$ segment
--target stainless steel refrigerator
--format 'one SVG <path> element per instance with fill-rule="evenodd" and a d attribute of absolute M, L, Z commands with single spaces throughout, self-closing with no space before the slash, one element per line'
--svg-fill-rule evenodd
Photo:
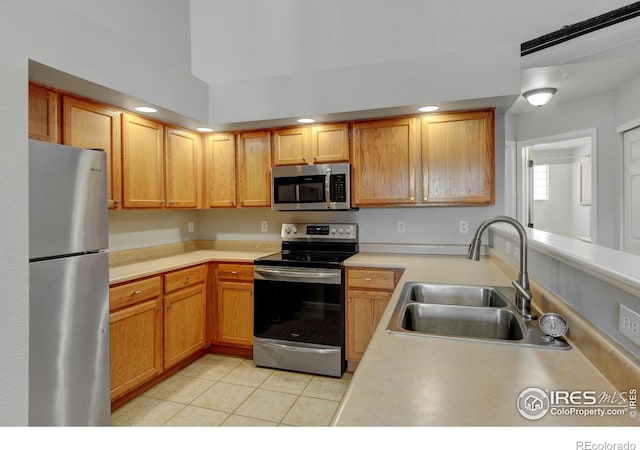
<path fill-rule="evenodd" d="M 106 156 L 104 151 L 77 148 L 29 140 L 29 147 L 29 424 L 33 426 L 87 426 L 110 425 L 110 381 L 108 267 L 108 256 L 104 251 L 108 246 L 106 182 Z"/>

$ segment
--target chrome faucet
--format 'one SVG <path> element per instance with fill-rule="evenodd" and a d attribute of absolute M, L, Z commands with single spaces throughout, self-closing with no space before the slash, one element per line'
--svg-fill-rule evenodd
<path fill-rule="evenodd" d="M 518 279 L 512 281 L 513 286 L 517 289 L 516 298 L 516 307 L 525 319 L 535 319 L 536 317 L 531 312 L 531 303 L 532 295 L 530 291 L 529 281 L 527 271 L 527 253 L 528 249 L 526 232 L 523 226 L 516 220 L 507 216 L 497 216 L 486 220 L 479 226 L 469 247 L 468 255 L 468 259 L 478 261 L 480 256 L 481 242 L 482 233 L 492 224 L 498 222 L 505 222 L 515 227 L 519 234 L 520 238 L 520 271 Z"/>

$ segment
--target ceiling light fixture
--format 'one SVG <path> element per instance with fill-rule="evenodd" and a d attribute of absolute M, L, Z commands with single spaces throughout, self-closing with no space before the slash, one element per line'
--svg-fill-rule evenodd
<path fill-rule="evenodd" d="M 139 106 L 135 107 L 135 109 L 136 111 L 144 113 L 153 113 L 157 112 L 157 109 L 152 107 L 146 106 Z"/>
<path fill-rule="evenodd" d="M 418 111 L 423 112 L 433 112 L 439 110 L 440 108 L 439 106 L 431 105 L 427 105 L 429 106 L 424 106 L 419 108 Z"/>
<path fill-rule="evenodd" d="M 309 118 L 300 118 L 302 119 L 298 119 L 297 122 L 302 123 L 314 123 L 315 121 L 315 119 Z"/>
<path fill-rule="evenodd" d="M 206 127 L 199 127 L 195 129 L 200 132 L 212 132 L 213 130 L 212 128 Z"/>
<path fill-rule="evenodd" d="M 535 89 L 525 92 L 522 94 L 529 103 L 533 106 L 541 106 L 546 105 L 557 91 L 557 88 L 542 88 L 538 89 Z"/>

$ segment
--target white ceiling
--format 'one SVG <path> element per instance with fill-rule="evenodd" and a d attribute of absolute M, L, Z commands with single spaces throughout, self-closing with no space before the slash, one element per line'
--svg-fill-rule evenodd
<path fill-rule="evenodd" d="M 570 102 L 589 95 L 612 90 L 629 80 L 640 75 L 640 57 L 626 57 L 546 67 L 539 67 L 522 70 L 521 92 L 543 87 L 553 87 L 559 90 L 551 101 L 555 103 Z M 509 114 L 519 114 L 531 112 L 537 108 L 528 104 L 524 97 L 520 96 L 509 110 Z"/>

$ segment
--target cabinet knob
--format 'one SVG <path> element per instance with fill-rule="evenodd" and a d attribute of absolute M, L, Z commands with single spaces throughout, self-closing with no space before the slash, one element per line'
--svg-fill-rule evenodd
<path fill-rule="evenodd" d="M 116 204 L 116 205 L 121 203 L 121 201 L 119 200 L 114 200 L 114 204 Z"/>
<path fill-rule="evenodd" d="M 135 290 L 137 291 L 133 291 L 131 295 L 137 295 L 142 293 L 142 291 L 140 290 Z"/>
<path fill-rule="evenodd" d="M 318 159 L 315 155 L 313 158 L 314 163 L 315 161 L 316 163 Z"/>
<path fill-rule="evenodd" d="M 157 312 L 161 312 L 164 310 L 162 309 L 164 308 L 160 307 L 156 309 Z"/>
<path fill-rule="evenodd" d="M 365 278 L 365 281 L 370 282 L 372 281 L 372 278 Z"/>
<path fill-rule="evenodd" d="M 236 271 L 232 271 L 231 274 L 236 275 L 239 273 Z"/>
<path fill-rule="evenodd" d="M 302 161 L 306 163 L 306 157 L 302 157 Z"/>
<path fill-rule="evenodd" d="M 189 281 L 193 279 L 193 276 L 187 276 L 186 279 L 186 281 Z"/>

